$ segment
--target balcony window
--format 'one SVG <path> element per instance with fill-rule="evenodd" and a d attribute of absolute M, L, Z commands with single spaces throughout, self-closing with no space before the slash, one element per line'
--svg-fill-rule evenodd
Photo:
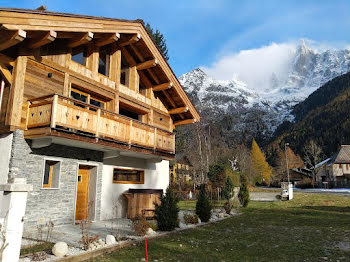
<path fill-rule="evenodd" d="M 126 169 L 114 168 L 113 173 L 113 183 L 130 184 L 143 184 L 144 182 L 144 171 L 142 170 L 132 170 Z"/>
<path fill-rule="evenodd" d="M 71 59 L 76 62 L 82 65 L 86 66 L 86 62 L 87 52 L 86 47 L 79 47 L 72 50 L 72 57 Z"/>
<path fill-rule="evenodd" d="M 42 186 L 42 188 L 59 188 L 59 183 L 60 167 L 60 163 L 59 161 L 45 160 L 44 171 Z"/>
<path fill-rule="evenodd" d="M 88 104 L 98 107 L 102 109 L 106 109 L 106 101 L 103 100 L 93 95 L 75 88 L 71 88 L 71 98 L 75 99 Z M 74 103 L 74 105 L 84 108 L 88 108 L 89 107 L 78 103 Z M 96 108 L 89 108 L 90 110 L 95 111 L 96 111 Z"/>
<path fill-rule="evenodd" d="M 101 49 L 99 53 L 99 64 L 98 71 L 101 75 L 102 74 L 106 76 L 109 76 L 110 51 L 109 48 L 103 48 L 105 49 Z"/>

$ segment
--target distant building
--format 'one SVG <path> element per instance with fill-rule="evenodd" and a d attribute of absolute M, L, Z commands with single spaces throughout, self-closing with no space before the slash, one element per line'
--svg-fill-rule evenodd
<path fill-rule="evenodd" d="M 317 174 L 316 177 L 316 182 L 319 184 L 325 184 L 329 183 L 329 185 L 339 187 L 346 186 L 350 186 L 350 145 L 342 145 L 340 150 L 330 158 L 323 161 L 316 165 Z"/>
<path fill-rule="evenodd" d="M 193 179 L 193 167 L 191 163 L 187 157 L 183 156 L 178 160 L 176 160 L 170 163 L 169 172 L 169 179 L 171 184 L 187 183 Z"/>

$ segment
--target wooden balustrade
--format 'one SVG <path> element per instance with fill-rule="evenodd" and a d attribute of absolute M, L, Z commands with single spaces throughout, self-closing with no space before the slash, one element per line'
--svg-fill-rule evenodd
<path fill-rule="evenodd" d="M 27 115 L 27 129 L 37 128 L 39 127 L 64 128 L 75 131 L 85 132 L 98 138 L 104 138 L 149 148 L 155 150 L 167 151 L 173 153 L 175 152 L 175 135 L 169 132 L 138 121 L 92 105 L 70 98 L 58 94 L 39 98 L 30 99 Z"/>

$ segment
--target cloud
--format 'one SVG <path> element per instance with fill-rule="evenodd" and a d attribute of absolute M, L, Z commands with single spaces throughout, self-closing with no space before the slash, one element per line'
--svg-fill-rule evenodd
<path fill-rule="evenodd" d="M 287 75 L 286 71 L 291 63 L 297 47 L 297 43 L 271 43 L 270 45 L 255 49 L 243 50 L 237 53 L 234 53 L 223 56 L 211 65 L 201 67 L 205 72 L 216 79 L 225 80 L 230 80 L 234 78 L 238 79 L 248 84 L 248 87 L 260 92 L 270 87 L 270 83 L 272 75 L 275 74 L 279 80 L 283 81 L 282 77 Z"/>

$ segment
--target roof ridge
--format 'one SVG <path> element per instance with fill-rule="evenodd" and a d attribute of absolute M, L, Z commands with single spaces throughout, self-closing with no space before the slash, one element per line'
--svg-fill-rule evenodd
<path fill-rule="evenodd" d="M 35 14 L 48 15 L 58 16 L 71 17 L 79 18 L 94 19 L 104 20 L 113 21 L 127 22 L 138 23 L 143 23 L 145 22 L 141 19 L 137 19 L 133 20 L 125 19 L 112 18 L 95 16 L 78 14 L 66 13 L 61 12 L 57 12 L 42 10 L 31 9 L 13 8 L 0 7 L 0 11 L 14 12 L 27 13 Z"/>

